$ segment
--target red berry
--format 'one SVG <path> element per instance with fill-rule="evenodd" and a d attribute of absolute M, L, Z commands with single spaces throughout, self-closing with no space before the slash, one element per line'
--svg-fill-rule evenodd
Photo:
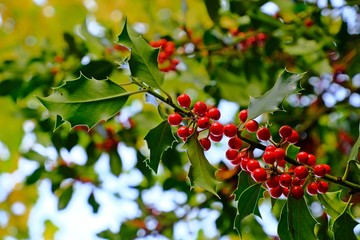
<path fill-rule="evenodd" d="M 317 194 L 318 192 L 317 193 L 318 188 L 318 184 L 315 182 L 311 182 L 307 185 L 306 189 L 308 193 L 308 194 L 313 195 Z"/>
<path fill-rule="evenodd" d="M 247 164 L 250 159 L 246 157 L 242 159 L 240 165 L 242 170 L 247 171 Z"/>
<path fill-rule="evenodd" d="M 206 116 L 214 120 L 219 120 L 221 116 L 221 114 L 219 110 L 217 109 L 219 108 L 212 107 L 214 108 L 210 108 L 208 111 L 206 115 L 208 115 Z"/>
<path fill-rule="evenodd" d="M 242 145 L 242 141 L 241 139 L 237 137 L 232 137 L 234 138 L 230 138 L 228 142 L 228 145 L 230 148 L 239 150 L 240 149 Z"/>
<path fill-rule="evenodd" d="M 273 176 L 266 181 L 266 186 L 269 188 L 273 188 L 279 186 L 279 177 L 275 175 L 276 176 Z"/>
<path fill-rule="evenodd" d="M 223 136 L 224 135 L 215 136 L 211 134 L 209 136 L 212 141 L 216 142 L 220 142 L 222 140 Z"/>
<path fill-rule="evenodd" d="M 292 183 L 290 183 L 294 186 L 300 186 L 301 184 L 301 179 L 297 177 L 295 177 L 292 179 Z"/>
<path fill-rule="evenodd" d="M 283 125 L 285 126 L 280 127 L 279 132 L 280 137 L 281 137 L 285 139 L 291 136 L 292 132 L 293 129 L 289 126 L 287 125 Z"/>
<path fill-rule="evenodd" d="M 247 131 L 252 132 L 256 132 L 258 129 L 258 125 L 257 121 L 253 120 L 249 120 L 245 125 L 245 129 L 246 127 Z"/>
<path fill-rule="evenodd" d="M 257 138 L 260 140 L 264 141 L 268 141 L 270 139 L 271 135 L 270 131 L 267 127 L 264 127 L 260 128 L 257 132 Z"/>
<path fill-rule="evenodd" d="M 181 138 L 187 138 L 189 135 L 189 128 L 185 126 L 181 126 L 177 131 L 177 135 Z"/>
<path fill-rule="evenodd" d="M 242 158 L 239 153 L 237 157 L 235 158 L 237 159 L 231 160 L 231 162 L 232 164 L 236 166 L 240 164 L 241 164 Z"/>
<path fill-rule="evenodd" d="M 297 166 L 294 170 L 294 175 L 300 179 L 304 179 L 308 176 L 308 172 L 309 173 L 307 168 L 306 167 L 301 165 L 302 166 Z"/>
<path fill-rule="evenodd" d="M 290 191 L 291 194 L 293 198 L 298 199 L 302 198 L 304 195 L 304 191 L 302 187 L 298 186 L 293 186 Z"/>
<path fill-rule="evenodd" d="M 287 197 L 289 196 L 290 191 L 288 187 L 286 187 L 282 189 L 283 193 L 284 196 Z"/>
<path fill-rule="evenodd" d="M 224 135 L 228 137 L 233 137 L 237 135 L 237 128 L 235 124 L 228 124 L 224 126 Z"/>
<path fill-rule="evenodd" d="M 321 177 L 325 176 L 325 175 L 327 172 L 325 167 L 324 164 L 317 164 L 319 165 L 315 165 L 313 169 L 313 172 L 316 177 Z"/>
<path fill-rule="evenodd" d="M 280 160 L 277 162 L 277 166 L 280 167 L 285 167 L 286 163 L 286 162 L 283 158 L 282 160 Z"/>
<path fill-rule="evenodd" d="M 267 179 L 267 173 L 265 169 L 261 168 L 258 168 L 254 170 L 251 174 L 252 178 L 257 182 L 265 182 Z"/>
<path fill-rule="evenodd" d="M 268 145 L 265 150 L 265 151 L 274 152 L 276 148 L 276 146 L 272 145 Z"/>
<path fill-rule="evenodd" d="M 207 110 L 207 106 L 206 103 L 199 101 L 198 103 L 197 101 L 194 105 L 194 109 L 193 107 L 195 114 L 196 114 L 200 116 L 206 115 L 205 114 Z"/>
<path fill-rule="evenodd" d="M 308 160 L 308 153 L 303 151 L 301 153 L 300 151 L 297 155 L 297 161 L 304 164 L 307 164 Z"/>
<path fill-rule="evenodd" d="M 269 151 L 265 151 L 262 157 L 265 163 L 273 165 L 276 160 L 274 152 Z"/>
<path fill-rule="evenodd" d="M 245 109 L 240 111 L 238 116 L 241 122 L 246 122 L 248 115 L 248 111 L 249 110 Z"/>
<path fill-rule="evenodd" d="M 318 190 L 317 188 L 318 193 L 323 194 L 327 192 L 328 190 L 328 183 L 324 181 L 322 181 L 322 180 L 318 182 Z"/>
<path fill-rule="evenodd" d="M 203 129 L 205 129 L 209 128 L 210 124 L 210 119 L 207 117 L 203 117 L 199 118 L 197 122 L 199 127 Z"/>
<path fill-rule="evenodd" d="M 283 191 L 282 187 L 281 186 L 277 186 L 275 187 L 270 189 L 269 192 L 271 197 L 274 198 L 278 198 L 282 195 Z"/>
<path fill-rule="evenodd" d="M 276 148 L 274 151 L 275 158 L 278 160 L 282 160 L 284 159 L 286 154 L 285 155 L 285 150 L 282 148 Z"/>
<path fill-rule="evenodd" d="M 191 100 L 189 96 L 190 95 L 188 95 L 184 93 L 185 94 L 182 94 L 177 97 L 177 101 L 180 106 L 185 108 L 189 108 L 190 104 L 191 104 Z"/>
<path fill-rule="evenodd" d="M 308 154 L 308 158 L 307 165 L 312 166 L 314 166 L 316 163 L 316 157 L 312 154 Z"/>
<path fill-rule="evenodd" d="M 211 141 L 207 138 L 201 138 L 199 141 L 200 144 L 204 149 L 206 152 L 209 148 L 210 150 L 211 145 Z"/>
<path fill-rule="evenodd" d="M 253 172 L 255 169 L 260 168 L 260 165 L 258 161 L 254 159 L 250 159 L 247 164 L 247 169 L 249 172 Z"/>
<path fill-rule="evenodd" d="M 328 164 L 323 164 L 326 170 L 326 174 L 330 174 L 331 168 Z"/>
<path fill-rule="evenodd" d="M 222 124 L 218 122 L 215 122 L 211 124 L 210 129 L 210 133 L 215 136 L 219 136 L 223 134 L 223 128 L 224 128 Z"/>
<path fill-rule="evenodd" d="M 287 173 L 282 173 L 284 174 L 281 174 L 279 178 L 279 182 L 280 186 L 285 187 L 289 187 L 291 185 L 292 181 L 292 177 L 291 175 Z"/>
<path fill-rule="evenodd" d="M 238 151 L 234 149 L 228 149 L 225 154 L 226 154 L 226 158 L 229 160 L 234 160 L 236 159 L 238 155 Z"/>
<path fill-rule="evenodd" d="M 299 138 L 299 137 L 298 133 L 294 130 L 292 130 L 292 134 L 286 139 L 289 143 L 294 144 L 298 142 Z"/>
<path fill-rule="evenodd" d="M 182 117 L 181 115 L 177 113 L 172 113 L 174 114 L 170 114 L 168 117 L 168 123 L 173 126 L 175 126 L 179 125 L 182 121 Z"/>

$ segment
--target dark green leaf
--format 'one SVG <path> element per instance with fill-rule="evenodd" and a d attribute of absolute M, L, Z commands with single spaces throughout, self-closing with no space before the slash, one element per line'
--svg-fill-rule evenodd
<path fill-rule="evenodd" d="M 208 14 L 212 20 L 213 22 L 217 22 L 219 17 L 220 1 L 218 0 L 205 0 L 205 3 Z"/>
<path fill-rule="evenodd" d="M 171 147 L 174 142 L 175 141 L 176 141 L 172 133 L 171 128 L 167 121 L 168 120 L 165 120 L 156 127 L 149 131 L 147 135 L 146 135 L 144 139 L 146 140 L 148 147 L 150 150 L 150 156 L 146 161 L 147 165 L 156 173 L 157 173 L 159 163 L 162 159 L 163 154 L 167 149 Z"/>
<path fill-rule="evenodd" d="M 357 238 L 354 233 L 354 229 L 359 223 L 356 221 L 354 219 L 346 209 L 335 221 L 333 227 L 335 240 L 344 240 L 342 239 L 351 240 L 356 240 Z"/>
<path fill-rule="evenodd" d="M 347 180 L 350 181 L 360 184 L 360 164 L 358 160 L 349 160 L 347 164 L 348 164 L 349 176 L 348 174 Z"/>
<path fill-rule="evenodd" d="M 26 184 L 29 185 L 33 184 L 38 181 L 41 177 L 42 172 L 45 170 L 44 166 L 41 166 L 35 170 L 31 175 L 26 178 Z"/>
<path fill-rule="evenodd" d="M 129 60 L 129 65 L 132 76 L 138 79 L 148 85 L 154 88 L 159 88 L 162 83 L 164 79 L 164 75 L 158 68 L 158 64 L 157 60 L 160 49 L 155 49 L 150 46 L 141 36 L 134 34 L 132 29 L 128 25 L 126 20 L 122 32 L 118 37 L 118 43 L 122 44 L 131 49 L 131 56 Z"/>
<path fill-rule="evenodd" d="M 93 213 L 97 213 L 100 206 L 98 202 L 97 203 L 96 199 L 94 195 L 94 192 L 91 192 L 88 199 L 88 204 L 92 207 Z"/>
<path fill-rule="evenodd" d="M 60 210 L 65 209 L 68 205 L 71 199 L 73 192 L 73 185 L 71 184 L 64 189 L 59 197 L 58 206 L 58 210 Z"/>
<path fill-rule="evenodd" d="M 204 154 L 204 151 L 194 133 L 192 136 L 190 136 L 184 145 L 184 149 L 186 150 L 188 158 L 191 164 L 189 171 L 189 177 L 192 187 L 200 187 L 212 193 L 217 196 L 216 189 L 217 186 L 220 182 L 216 180 L 215 176 L 216 168 L 209 163 Z"/>
<path fill-rule="evenodd" d="M 69 122 L 71 126 L 80 125 L 86 125 L 91 128 L 98 122 L 102 120 L 107 120 L 116 114 L 120 110 L 127 100 L 129 94 L 121 87 L 109 80 L 103 80 L 101 81 L 87 78 L 82 74 L 78 79 L 66 81 L 62 86 L 55 88 L 53 93 L 49 96 L 45 98 L 39 96 L 38 98 L 45 107 L 53 114 L 59 115 L 63 119 Z"/>
<path fill-rule="evenodd" d="M 342 192 L 340 189 L 339 191 L 333 192 L 328 192 L 324 194 L 318 194 L 318 198 L 322 205 L 324 206 L 325 210 L 326 213 L 329 214 L 332 219 L 336 219 L 342 213 L 346 207 L 346 203 L 340 200 L 341 192 Z"/>
<path fill-rule="evenodd" d="M 101 79 L 105 79 L 109 77 L 113 70 L 114 66 L 111 62 L 103 60 L 93 60 L 95 61 L 90 61 L 87 65 L 83 65 L 75 74 L 76 75 L 80 73 L 89 78 Z"/>
<path fill-rule="evenodd" d="M 247 190 L 243 191 L 239 198 L 238 203 L 238 213 L 235 219 L 235 220 L 234 226 L 241 236 L 241 223 L 244 218 L 251 214 L 254 214 L 259 215 L 258 202 L 264 191 L 264 189 L 261 184 L 255 184 L 245 189 Z"/>
<path fill-rule="evenodd" d="M 313 217 L 310 212 L 304 198 L 299 199 L 295 199 L 289 196 L 287 204 L 288 208 L 287 210 L 288 218 L 287 216 L 288 222 L 288 228 L 291 235 L 293 236 L 294 240 L 306 240 L 317 239 L 315 233 L 314 229 L 317 222 Z"/>
<path fill-rule="evenodd" d="M 254 182 L 250 176 L 250 175 L 245 172 L 246 171 L 241 171 L 238 176 L 238 181 L 237 188 L 234 192 L 233 194 L 235 194 L 235 200 L 239 200 L 240 197 L 243 192 L 249 187 L 254 184 Z"/>
<path fill-rule="evenodd" d="M 115 151 L 111 151 L 109 154 L 109 161 L 111 173 L 112 173 L 116 176 L 119 176 L 121 174 L 122 170 L 122 162 L 120 156 L 116 150 Z"/>
<path fill-rule="evenodd" d="M 291 234 L 289 230 L 288 215 L 288 209 L 287 202 L 283 207 L 281 213 L 280 219 L 278 225 L 278 234 L 280 239 L 293 240 L 294 240 L 294 238 Z"/>
<path fill-rule="evenodd" d="M 303 77 L 304 73 L 298 74 L 289 72 L 285 69 L 277 80 L 274 86 L 260 97 L 251 97 L 248 109 L 248 116 L 250 120 L 264 113 L 273 112 L 279 110 L 279 106 L 288 95 L 297 91 L 297 85 L 299 80 Z"/>

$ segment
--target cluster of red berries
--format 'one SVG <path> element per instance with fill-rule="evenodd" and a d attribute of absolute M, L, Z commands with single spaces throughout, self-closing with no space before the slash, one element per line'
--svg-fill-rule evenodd
<path fill-rule="evenodd" d="M 166 40 L 167 39 L 160 39 L 156 41 L 152 41 L 149 43 L 152 47 L 156 48 L 160 48 L 160 52 L 158 56 L 159 70 L 165 72 L 174 71 L 176 70 L 176 66 L 179 64 L 179 60 L 173 56 L 176 50 L 174 42 Z"/>
<path fill-rule="evenodd" d="M 238 115 L 240 122 L 238 125 L 231 123 L 224 125 L 218 122 L 221 115 L 220 111 L 214 107 L 209 107 L 203 102 L 200 101 L 195 103 L 188 116 L 184 117 L 178 113 L 169 114 L 168 121 L 171 126 L 179 126 L 177 130 L 177 135 L 185 141 L 191 134 L 196 133 L 199 142 L 205 151 L 211 148 L 211 142 L 219 142 L 224 136 L 228 138 L 228 148 L 225 153 L 226 158 L 234 165 L 239 166 L 242 170 L 251 175 L 255 182 L 263 183 L 272 198 L 278 198 L 282 195 L 286 197 L 290 195 L 295 198 L 300 198 L 304 196 L 304 187 L 310 195 L 326 193 L 328 190 L 328 183 L 320 179 L 330 172 L 330 166 L 326 164 L 316 164 L 316 157 L 312 154 L 302 151 L 297 154 L 296 160 L 296 164 L 287 164 L 286 158 L 286 146 L 297 143 L 299 139 L 299 135 L 297 131 L 287 125 L 282 126 L 278 132 L 281 139 L 278 144 L 274 142 L 269 128 L 265 126 L 259 126 L 259 123 L 253 119 L 248 119 L 248 113 L 247 109 L 241 110 Z M 253 149 L 250 145 L 244 146 L 241 136 L 242 131 L 246 131 L 249 133 L 255 133 L 258 140 L 267 145 L 261 159 L 258 160 L 253 157 Z M 181 94 L 177 99 L 178 104 L 182 107 L 190 110 L 191 100 L 187 94 Z"/>
<path fill-rule="evenodd" d="M 263 32 L 255 33 L 251 31 L 249 32 L 243 32 L 236 28 L 237 29 L 230 29 L 229 31 L 232 36 L 235 37 L 242 39 L 238 44 L 237 46 L 242 50 L 246 50 L 252 47 L 257 46 L 264 46 L 265 42 L 267 38 L 267 35 L 264 33 Z"/>

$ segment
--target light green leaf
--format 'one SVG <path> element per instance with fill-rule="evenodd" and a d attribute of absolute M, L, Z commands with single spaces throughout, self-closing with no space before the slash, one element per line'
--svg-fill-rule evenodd
<path fill-rule="evenodd" d="M 57 120 L 61 119 L 69 122 L 72 127 L 78 125 L 86 125 L 92 127 L 101 120 L 107 120 L 115 115 L 122 107 L 125 103 L 130 93 L 128 93 L 121 87 L 114 83 L 109 79 L 105 80 L 88 79 L 82 74 L 78 79 L 65 81 L 63 85 L 59 87 L 56 87 L 51 95 L 47 97 L 38 97 L 41 103 L 54 115 L 58 115 Z M 56 124 L 57 128 L 60 124 Z"/>
<path fill-rule="evenodd" d="M 328 192 L 324 194 L 318 194 L 318 198 L 320 202 L 325 208 L 325 212 L 330 215 L 330 216 L 332 219 L 336 219 L 344 210 L 346 207 L 346 203 L 340 200 L 341 192 L 342 192 L 340 189 L 339 191 L 333 192 Z"/>
<path fill-rule="evenodd" d="M 163 154 L 166 150 L 172 146 L 172 145 L 176 140 L 173 135 L 170 126 L 166 120 L 165 120 L 156 127 L 150 130 L 144 139 L 146 140 L 148 147 L 150 150 L 150 156 L 149 158 L 145 160 L 148 166 L 149 166 L 156 174 L 158 169 L 159 163 L 162 159 Z"/>
<path fill-rule="evenodd" d="M 298 81 L 302 78 L 305 73 L 298 74 L 289 72 L 285 69 L 277 80 L 274 86 L 263 95 L 259 97 L 253 98 L 255 97 L 250 97 L 250 101 L 248 109 L 248 116 L 250 120 L 264 113 L 273 112 L 279 110 L 279 106 L 288 95 L 297 91 L 297 87 Z"/>
<path fill-rule="evenodd" d="M 164 79 L 164 74 L 158 68 L 158 64 L 157 60 L 160 49 L 155 49 L 148 44 L 142 37 L 135 34 L 133 30 L 128 26 L 127 21 L 125 21 L 123 29 L 121 33 L 118 37 L 118 43 L 122 44 L 131 49 L 131 56 L 129 60 L 129 64 L 131 75 L 136 78 L 143 82 L 151 87 L 159 89 Z"/>
<path fill-rule="evenodd" d="M 351 160 L 355 160 L 359 161 L 359 157 L 360 141 L 360 123 L 359 126 L 359 134 L 358 138 L 353 147 L 350 153 L 349 160 L 349 161 Z"/>
<path fill-rule="evenodd" d="M 289 157 L 293 159 L 296 159 L 297 155 L 299 152 L 300 151 L 300 147 L 296 146 L 292 144 L 291 144 L 287 147 L 286 151 L 286 155 Z"/>
<path fill-rule="evenodd" d="M 189 137 L 183 147 L 186 150 L 188 158 L 191 164 L 189 171 L 189 176 L 190 182 L 192 187 L 200 187 L 210 192 L 219 197 L 216 192 L 216 187 L 220 182 L 216 180 L 215 176 L 216 168 L 209 163 L 204 154 L 204 151 L 194 133 L 193 135 Z"/>
<path fill-rule="evenodd" d="M 238 232 L 241 237 L 241 223 L 243 219 L 251 214 L 254 214 L 259 215 L 258 202 L 261 196 L 263 195 L 264 189 L 261 184 L 255 184 L 245 189 L 247 190 L 243 191 L 239 198 L 237 211 L 238 211 L 236 218 L 235 217 L 234 227 Z"/>
<path fill-rule="evenodd" d="M 333 227 L 335 240 L 344 240 L 342 239 L 351 240 L 356 240 L 357 238 L 354 233 L 354 229 L 359 223 L 356 221 L 354 219 L 346 209 L 335 221 Z"/>
<path fill-rule="evenodd" d="M 289 196 L 287 204 L 288 208 L 287 210 L 288 218 L 287 216 L 288 222 L 288 229 L 291 235 L 293 236 L 294 240 L 308 240 L 317 239 L 314 229 L 316 224 L 318 223 L 311 214 L 306 203 L 304 198 L 299 199 L 295 199 Z"/>

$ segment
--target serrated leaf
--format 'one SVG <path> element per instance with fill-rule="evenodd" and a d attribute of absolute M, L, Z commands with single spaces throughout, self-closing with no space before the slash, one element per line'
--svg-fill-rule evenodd
<path fill-rule="evenodd" d="M 119 153 L 116 151 L 111 151 L 109 154 L 109 158 L 110 170 L 115 176 L 119 176 L 121 174 L 122 170 L 122 162 Z"/>
<path fill-rule="evenodd" d="M 220 182 L 216 180 L 215 176 L 216 168 L 209 163 L 204 154 L 204 151 L 198 140 L 195 135 L 195 134 L 191 135 L 183 146 L 186 151 L 189 160 L 191 164 L 188 175 L 191 183 L 191 187 L 196 187 L 194 186 L 200 187 L 210 192 L 219 197 L 216 192 L 216 187 Z"/>
<path fill-rule="evenodd" d="M 286 70 L 284 70 L 279 77 L 276 82 L 274 86 L 263 95 L 259 97 L 253 98 L 255 97 L 250 97 L 250 101 L 248 109 L 248 116 L 250 120 L 264 113 L 275 112 L 273 111 L 279 110 L 279 106 L 288 95 L 297 91 L 297 87 L 298 81 L 302 78 L 305 73 L 298 74 L 289 72 Z"/>
<path fill-rule="evenodd" d="M 60 210 L 65 209 L 68 205 L 71 199 L 73 192 L 73 185 L 71 184 L 65 189 L 63 191 L 59 197 L 58 204 L 58 210 Z"/>
<path fill-rule="evenodd" d="M 352 217 L 348 211 L 349 210 L 345 210 L 335 221 L 333 226 L 334 238 L 336 240 L 344 240 L 342 239 L 351 240 L 356 240 L 357 238 L 354 233 L 354 229 L 359 223 Z"/>
<path fill-rule="evenodd" d="M 88 199 L 88 204 L 92 207 L 93 213 L 97 213 L 100 206 L 98 202 L 97 202 L 95 197 L 94 192 L 91 192 Z"/>
<path fill-rule="evenodd" d="M 332 219 L 336 219 L 344 210 L 346 207 L 346 203 L 340 200 L 341 192 L 343 191 L 339 190 L 339 191 L 333 192 L 328 192 L 324 194 L 318 194 L 318 199 L 320 202 L 325 208 L 325 212 L 330 215 L 330 216 Z"/>
<path fill-rule="evenodd" d="M 173 135 L 171 130 L 171 126 L 168 124 L 167 120 L 164 120 L 164 121 L 154 128 L 150 130 L 144 139 L 146 140 L 148 147 L 150 151 L 150 156 L 146 161 L 147 164 L 156 174 L 158 169 L 159 164 L 162 159 L 163 154 L 166 150 L 172 146 L 172 145 L 176 140 Z"/>
<path fill-rule="evenodd" d="M 348 164 L 349 176 L 348 174 L 347 180 L 360 184 L 360 163 L 356 160 L 351 160 L 346 164 Z"/>
<path fill-rule="evenodd" d="M 288 229 L 294 240 L 306 240 L 317 239 L 314 229 L 316 224 L 318 223 L 311 214 L 307 205 L 304 198 L 298 199 L 294 199 L 293 197 L 289 197 L 287 202 L 288 210 L 287 208 Z"/>
<path fill-rule="evenodd" d="M 287 203 L 285 203 L 282 209 L 278 225 L 278 230 L 277 228 L 278 234 L 280 239 L 293 240 L 295 240 L 294 239 L 289 230 L 288 215 L 288 208 Z"/>
<path fill-rule="evenodd" d="M 245 189 L 247 190 L 243 191 L 239 198 L 237 211 L 238 211 L 236 218 L 235 217 L 234 227 L 238 232 L 241 237 L 241 222 L 243 219 L 251 214 L 255 214 L 259 216 L 258 202 L 264 191 L 264 189 L 261 184 L 255 184 Z"/>
<path fill-rule="evenodd" d="M 359 126 L 359 135 L 357 140 L 352 148 L 351 153 L 350 151 L 349 161 L 352 160 L 354 160 L 359 161 L 359 157 L 360 141 L 360 123 Z"/>
<path fill-rule="evenodd" d="M 244 171 L 241 171 L 238 176 L 238 181 L 237 188 L 234 192 L 236 202 L 240 197 L 243 192 L 249 187 L 253 184 L 254 184 L 254 182 L 250 176 L 249 174 Z"/>
<path fill-rule="evenodd" d="M 158 62 L 157 60 L 160 49 L 155 49 L 148 44 L 142 37 L 134 33 L 132 29 L 128 25 L 126 19 L 124 25 L 122 32 L 118 37 L 118 43 L 122 44 L 131 49 L 131 56 L 129 60 L 129 64 L 131 75 L 151 87 L 159 89 L 164 79 L 164 74 L 158 68 Z"/>
<path fill-rule="evenodd" d="M 101 120 L 107 120 L 115 115 L 120 110 L 127 100 L 129 94 L 124 89 L 108 79 L 104 80 L 89 79 L 83 75 L 80 75 L 80 77 L 74 80 L 67 80 L 61 87 L 56 87 L 51 95 L 47 97 L 38 97 L 41 103 L 48 109 L 50 113 L 60 116 L 62 120 L 64 120 L 70 123 L 72 127 L 78 125 L 86 125 L 92 127 Z M 58 128 L 59 124 L 56 125 Z"/>
<path fill-rule="evenodd" d="M 76 75 L 80 73 L 89 78 L 101 79 L 105 79 L 110 76 L 114 68 L 114 66 L 111 62 L 104 60 L 92 60 L 94 61 L 90 61 L 87 65 L 82 65 L 75 73 Z"/>

